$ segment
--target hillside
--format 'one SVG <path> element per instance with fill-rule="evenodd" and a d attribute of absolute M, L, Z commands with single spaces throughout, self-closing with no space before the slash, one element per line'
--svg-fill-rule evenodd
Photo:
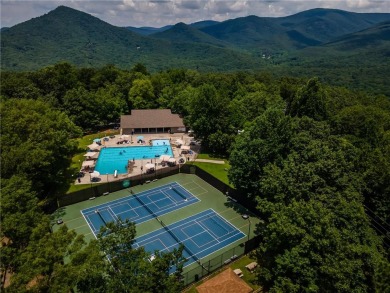
<path fill-rule="evenodd" d="M 229 20 L 221 23 L 203 28 L 202 31 L 214 37 L 227 42 L 235 46 L 251 50 L 261 48 L 270 51 L 292 50 L 322 44 L 340 36 L 360 31 L 383 21 L 390 20 L 390 14 L 353 13 L 345 11 L 330 9 L 313 9 L 289 16 L 278 18 L 272 18 L 251 16 Z"/>
<path fill-rule="evenodd" d="M 202 43 L 198 44 L 173 43 L 139 35 L 126 29 L 113 26 L 85 13 L 69 8 L 61 6 L 47 14 L 17 25 L 1 33 L 2 69 L 13 70 L 28 70 L 35 69 L 62 61 L 68 61 L 77 65 L 97 67 L 110 63 L 122 68 L 130 68 L 136 63 L 143 63 L 151 70 L 159 70 L 171 67 L 201 68 L 205 70 L 217 70 L 248 69 L 248 64 L 253 67 L 253 59 L 249 54 L 238 52 L 228 49 L 222 49 Z"/>
<path fill-rule="evenodd" d="M 152 34 L 150 36 L 155 38 L 167 40 L 174 42 L 194 43 L 198 43 L 205 44 L 222 47 L 227 47 L 228 43 L 224 42 L 213 37 L 191 26 L 187 25 L 183 23 L 179 23 L 170 28 L 170 29 Z"/>
<path fill-rule="evenodd" d="M 78 66 L 89 67 L 100 67 L 110 63 L 124 69 L 130 69 L 137 63 L 142 63 L 152 72 L 172 68 L 185 68 L 203 71 L 235 71 L 239 70 L 268 71 L 276 75 L 319 76 L 331 84 L 342 85 L 374 92 L 390 94 L 390 90 L 384 78 L 389 70 L 389 57 L 388 22 L 380 21 L 390 21 L 390 14 L 351 13 L 344 11 L 328 9 L 315 9 L 280 18 L 268 18 L 251 16 L 228 20 L 223 22 L 205 21 L 188 25 L 182 23 L 161 28 L 144 28 L 144 33 L 137 33 L 127 28 L 116 27 L 88 14 L 61 5 L 49 13 L 1 31 L 1 70 L 34 70 L 63 61 L 67 61 Z"/>
<path fill-rule="evenodd" d="M 168 25 L 160 28 L 148 27 L 132 27 L 130 26 L 125 28 L 127 29 L 138 34 L 147 36 L 148 35 L 155 33 L 164 31 L 172 27 L 172 25 Z"/>
<path fill-rule="evenodd" d="M 382 93 L 390 96 L 390 88 L 387 77 L 390 76 L 390 22 L 384 22 L 364 30 L 338 38 L 334 41 L 315 47 L 310 47 L 284 55 L 277 59 L 277 66 L 273 67 L 274 73 L 285 74 L 292 74 L 300 76 L 306 76 L 314 75 L 319 76 L 328 83 L 356 88 L 375 93 Z"/>

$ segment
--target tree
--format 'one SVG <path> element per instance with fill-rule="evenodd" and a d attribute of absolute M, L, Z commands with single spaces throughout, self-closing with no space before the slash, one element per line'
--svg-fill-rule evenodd
<path fill-rule="evenodd" d="M 184 261 L 182 254 L 182 247 L 178 250 L 175 249 L 172 253 L 163 253 L 156 251 L 154 254 L 154 260 L 150 262 L 150 254 L 146 252 L 142 247 L 135 249 L 133 247 L 135 235 L 135 224 L 128 221 L 123 222 L 109 223 L 102 229 L 98 235 L 98 246 L 106 255 L 110 259 L 110 264 L 107 268 L 108 282 L 108 292 L 180 292 L 182 285 L 180 278 Z M 176 267 L 176 273 L 170 276 L 170 269 L 172 266 Z"/>
<path fill-rule="evenodd" d="M 20 99 L 10 99 L 0 104 L 0 111 L 2 119 L 2 123 L 1 127 L 2 133 L 0 140 L 2 149 L 0 156 L 1 160 L 1 174 L 4 179 L 10 178 L 14 175 L 19 175 L 23 177 L 27 177 L 33 184 L 33 190 L 37 191 L 40 197 L 45 197 L 48 191 L 56 189 L 58 182 L 64 182 L 64 172 L 70 163 L 69 158 L 76 148 L 76 143 L 70 139 L 81 134 L 79 129 L 74 125 L 64 113 L 53 109 L 48 105 L 40 101 Z"/>
<path fill-rule="evenodd" d="M 269 162 L 280 162 L 288 153 L 290 145 L 290 141 L 294 132 L 294 124 L 292 118 L 284 115 L 283 111 L 275 109 L 269 109 L 253 121 L 245 130 L 245 132 L 237 136 L 235 143 L 232 148 L 230 156 L 230 163 L 232 167 L 229 170 L 228 177 L 231 183 L 244 194 L 253 199 L 259 194 L 259 181 L 263 173 L 263 169 Z"/>
<path fill-rule="evenodd" d="M 132 109 L 147 109 L 154 108 L 157 106 L 154 99 L 154 96 L 153 87 L 150 79 L 138 79 L 134 80 L 133 84 L 129 92 L 129 99 L 131 106 Z"/>
<path fill-rule="evenodd" d="M 271 162 L 265 167 L 259 183 L 258 208 L 267 224 L 263 228 L 263 239 L 258 250 L 258 259 L 262 268 L 259 273 L 259 281 L 271 292 L 286 291 L 290 292 L 313 291 L 338 292 L 365 292 L 375 288 L 375 276 L 378 270 L 378 264 L 383 258 L 380 247 L 380 242 L 371 229 L 362 204 L 363 198 L 360 191 L 363 184 L 357 170 L 358 150 L 344 139 L 330 135 L 326 130 L 319 135 L 314 131 L 325 124 L 306 118 L 298 121 L 296 129 L 299 130 L 292 139 L 289 154 L 280 162 Z"/>
<path fill-rule="evenodd" d="M 228 114 L 228 108 L 229 100 L 225 97 L 221 96 L 213 85 L 207 84 L 198 88 L 197 92 L 191 101 L 190 108 L 190 114 L 188 121 L 198 137 L 202 139 L 202 145 L 207 148 L 209 145 L 209 135 L 218 131 L 221 131 L 225 133 L 229 133 Z"/>
<path fill-rule="evenodd" d="M 327 108 L 328 98 L 327 92 L 318 79 L 319 78 L 314 78 L 309 80 L 305 86 L 298 90 L 294 99 L 291 103 L 290 108 L 287 109 L 287 113 L 292 116 L 296 116 L 300 117 L 307 116 L 317 121 L 326 120 L 328 116 Z"/>
<path fill-rule="evenodd" d="M 26 249 L 21 253 L 20 258 L 22 264 L 11 279 L 11 286 L 7 289 L 11 292 L 25 292 L 26 288 L 38 292 L 69 292 L 77 283 L 78 268 L 69 264 L 63 260 L 78 252 L 85 243 L 81 235 L 77 236 L 75 231 L 69 231 L 65 225 L 61 226 L 56 232 L 52 233 L 50 231 L 49 221 L 44 221 L 34 229 L 30 238 L 30 242 Z"/>
<path fill-rule="evenodd" d="M 369 227 L 369 223 L 359 202 L 347 195 L 348 199 L 344 198 L 346 194 L 336 193 L 333 197 L 318 196 L 307 201 L 293 201 L 288 205 L 283 205 L 270 217 L 269 222 L 263 233 L 264 238 L 258 250 L 258 259 L 260 266 L 259 280 L 264 287 L 271 292 L 369 292 L 375 289 L 374 277 L 378 269 L 378 264 L 383 259 L 377 248 L 379 243 Z"/>

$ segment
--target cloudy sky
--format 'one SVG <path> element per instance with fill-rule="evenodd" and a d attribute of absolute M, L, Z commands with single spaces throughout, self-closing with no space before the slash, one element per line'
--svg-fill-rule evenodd
<path fill-rule="evenodd" d="M 124 0 L 120 1 L 90 0 L 64 0 L 60 1 L 56 0 L 37 1 L 31 0 L 1 0 L 1 27 L 9 27 L 19 23 L 44 14 L 60 5 L 68 6 L 93 15 L 111 24 L 118 26 L 146 26 L 159 27 L 180 22 L 191 23 L 203 20 L 211 20 L 222 21 L 228 19 L 251 15 L 277 17 L 289 15 L 312 8 L 333 8 L 356 12 L 383 12 L 390 13 L 390 0 L 264 0 L 151 0 Z"/>

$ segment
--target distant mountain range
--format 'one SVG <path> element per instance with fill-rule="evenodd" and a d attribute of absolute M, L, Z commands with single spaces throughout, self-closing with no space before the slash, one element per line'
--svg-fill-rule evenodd
<path fill-rule="evenodd" d="M 33 70 L 62 61 L 67 61 L 76 65 L 93 67 L 113 64 L 121 68 L 130 68 L 137 63 L 142 63 L 151 71 L 161 70 L 174 67 L 196 69 L 205 71 L 252 70 L 270 70 L 274 72 L 291 73 L 292 66 L 299 67 L 299 71 L 304 71 L 306 65 L 316 67 L 324 60 L 333 59 L 337 54 L 355 62 L 359 56 L 367 56 L 371 63 L 383 64 L 385 60 L 372 57 L 388 58 L 390 54 L 389 21 L 390 13 L 354 13 L 331 9 L 313 9 L 289 16 L 277 18 L 250 16 L 227 20 L 222 22 L 206 21 L 190 24 L 180 23 L 160 28 L 146 27 L 137 28 L 131 27 L 124 28 L 114 26 L 88 14 L 63 6 L 44 15 L 5 29 L 1 29 L 1 70 Z"/>

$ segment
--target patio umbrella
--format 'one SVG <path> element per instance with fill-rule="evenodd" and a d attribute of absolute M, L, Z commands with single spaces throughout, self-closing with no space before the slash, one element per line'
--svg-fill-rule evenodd
<path fill-rule="evenodd" d="M 144 136 L 137 136 L 137 140 L 143 140 L 144 138 Z"/>
<path fill-rule="evenodd" d="M 100 172 L 96 171 L 95 171 L 91 173 L 91 177 L 99 177 L 100 176 Z"/>
<path fill-rule="evenodd" d="M 96 138 L 92 141 L 95 142 L 100 142 L 102 140 L 100 138 Z"/>
<path fill-rule="evenodd" d="M 158 158 L 162 161 L 167 161 L 172 157 L 169 155 L 162 155 Z"/>
<path fill-rule="evenodd" d="M 155 165 L 151 163 L 149 163 L 145 165 L 146 170 L 147 169 L 150 169 L 155 168 Z"/>
<path fill-rule="evenodd" d="M 177 139 L 175 142 L 176 145 L 184 145 L 184 141 L 180 139 Z"/>
<path fill-rule="evenodd" d="M 95 162 L 93 161 L 85 161 L 82 163 L 82 167 L 86 167 L 87 166 L 91 167 L 95 165 Z"/>
<path fill-rule="evenodd" d="M 94 143 L 90 145 L 88 145 L 88 148 L 91 150 L 100 150 L 101 146 L 97 145 L 99 144 Z"/>

